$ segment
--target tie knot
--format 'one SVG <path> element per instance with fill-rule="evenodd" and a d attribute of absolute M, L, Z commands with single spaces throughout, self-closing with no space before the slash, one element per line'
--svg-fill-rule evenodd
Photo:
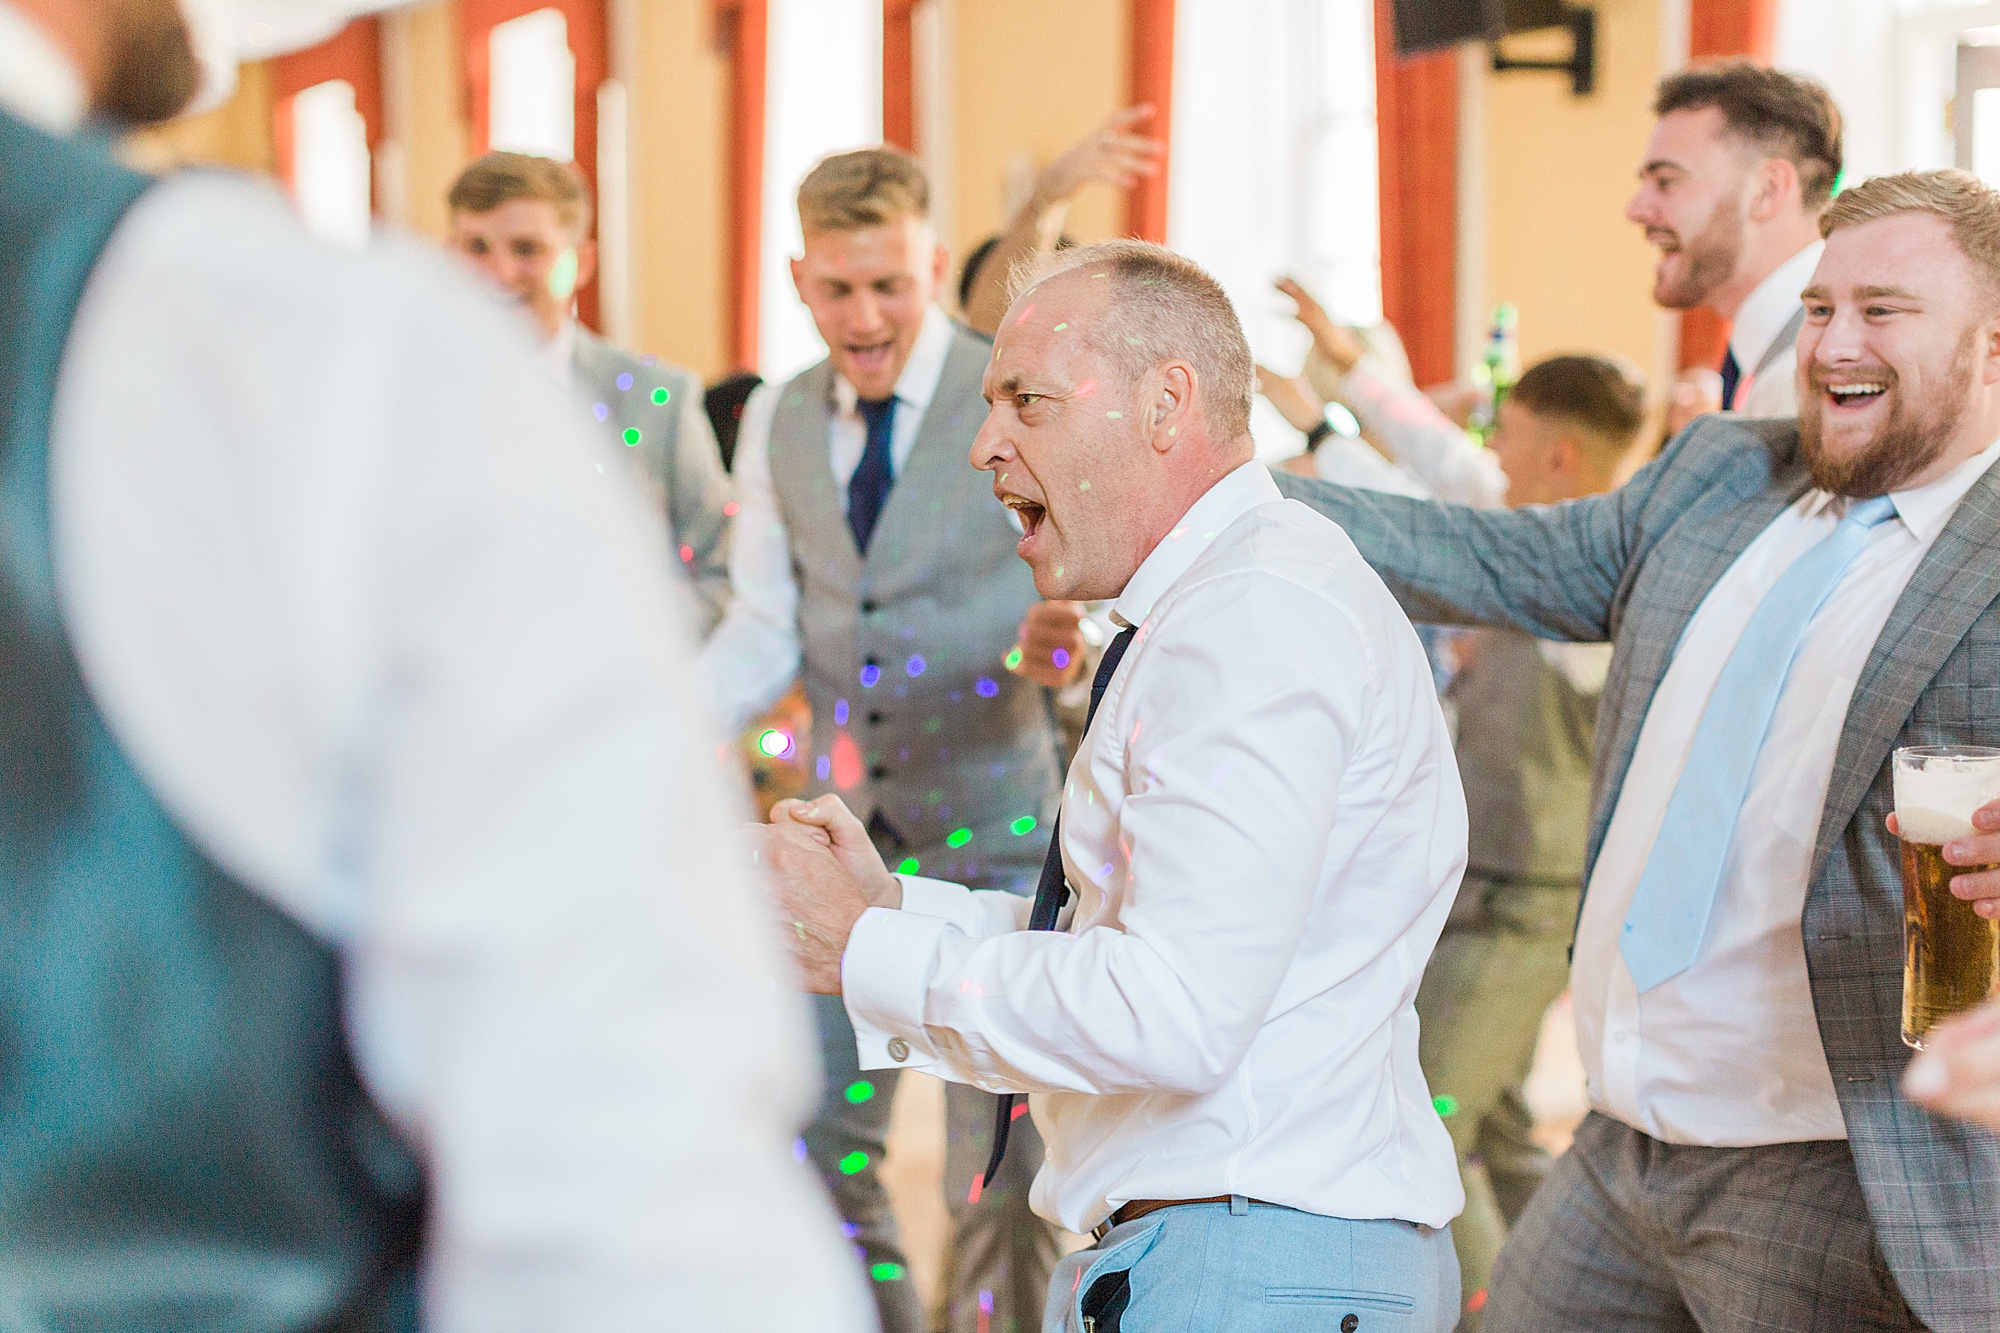
<path fill-rule="evenodd" d="M 897 400 L 892 396 L 887 398 L 877 399 L 857 398 L 857 407 L 866 422 L 871 426 L 878 426 L 892 411 Z"/>
<path fill-rule="evenodd" d="M 1886 495 L 1850 502 L 1844 520 L 1863 528 L 1871 528 L 1895 516 L 1895 508 L 1892 500 Z"/>

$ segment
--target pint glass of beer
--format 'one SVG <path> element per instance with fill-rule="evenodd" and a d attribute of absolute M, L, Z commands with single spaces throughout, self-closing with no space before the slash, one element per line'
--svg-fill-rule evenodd
<path fill-rule="evenodd" d="M 1953 896 L 1949 888 L 1954 877 L 1994 866 L 1949 866 L 1942 857 L 1943 844 L 1973 833 L 1972 813 L 2000 795 L 2000 749 L 1948 746 L 1899 748 L 1893 756 L 1893 783 L 1905 892 L 1905 970 L 1901 1036 L 1907 1045 L 1921 1049 L 1932 1024 L 1970 1008 L 1994 993 L 2000 980 L 2000 923 L 1977 916 L 1971 902 Z"/>

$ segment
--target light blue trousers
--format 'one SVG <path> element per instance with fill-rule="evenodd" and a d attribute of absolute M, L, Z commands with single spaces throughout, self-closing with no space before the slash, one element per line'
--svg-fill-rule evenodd
<path fill-rule="evenodd" d="M 1448 1228 L 1433 1230 L 1398 1221 L 1348 1221 L 1238 1199 L 1230 1203 L 1196 1204 L 1163 1209 L 1110 1230 L 1096 1247 L 1067 1256 L 1056 1264 L 1044 1317 L 1044 1333 L 1105 1333 L 1113 1327 L 1120 1333 L 1303 1333 L 1449 1333 L 1458 1318 L 1460 1279 Z M 1108 1321 L 1101 1307 L 1123 1285 L 1122 1307 Z M 1086 1326 L 1086 1306 L 1096 1317 Z"/>

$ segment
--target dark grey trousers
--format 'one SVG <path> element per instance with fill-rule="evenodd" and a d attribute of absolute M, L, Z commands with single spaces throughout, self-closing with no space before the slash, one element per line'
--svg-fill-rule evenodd
<path fill-rule="evenodd" d="M 1851 1330 L 1919 1330 L 1923 1327 L 1903 1300 L 1879 1247 L 1846 1141 L 1831 1141 L 1734 1148 L 1671 1146 L 1593 1111 L 1511 1232 L 1495 1268 L 1483 1327 L 1487 1333 L 1830 1333 Z"/>

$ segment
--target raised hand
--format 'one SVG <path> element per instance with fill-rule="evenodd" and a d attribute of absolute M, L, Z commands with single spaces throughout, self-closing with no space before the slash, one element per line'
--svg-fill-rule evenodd
<path fill-rule="evenodd" d="M 1009 667 L 1018 675 L 1050 688 L 1063 688 L 1079 678 L 1083 670 L 1085 644 L 1081 624 L 1085 609 L 1083 603 L 1070 601 L 1043 601 L 1030 606 L 1021 626 L 1018 641 L 1019 661 Z"/>

